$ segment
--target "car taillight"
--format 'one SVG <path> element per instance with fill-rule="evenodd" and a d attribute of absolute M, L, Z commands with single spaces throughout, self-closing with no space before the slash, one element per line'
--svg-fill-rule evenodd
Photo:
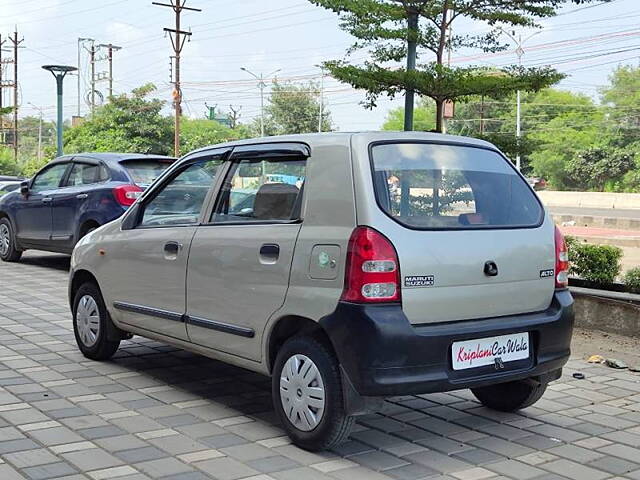
<path fill-rule="evenodd" d="M 113 194 L 116 200 L 121 206 L 125 206 L 127 207 L 133 205 L 137 199 L 142 194 L 143 190 L 136 185 L 121 185 L 113 189 Z"/>
<path fill-rule="evenodd" d="M 569 259 L 567 246 L 563 235 L 557 226 L 555 228 L 555 250 L 556 256 L 555 279 L 556 288 L 564 289 L 568 287 Z"/>
<path fill-rule="evenodd" d="M 369 227 L 357 227 L 352 234 L 349 241 L 346 264 L 345 285 L 341 300 L 358 303 L 398 302 L 401 298 L 399 264 L 397 254 L 393 245 L 387 238 L 377 231 Z"/>

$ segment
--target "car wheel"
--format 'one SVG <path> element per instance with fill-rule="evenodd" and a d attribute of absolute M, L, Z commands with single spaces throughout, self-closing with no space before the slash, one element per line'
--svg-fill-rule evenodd
<path fill-rule="evenodd" d="M 492 409 L 505 412 L 512 412 L 526 408 L 534 404 L 542 397 L 546 390 L 548 384 L 538 382 L 532 379 L 524 379 L 526 380 L 515 381 L 477 388 L 471 389 L 476 398 L 485 406 Z"/>
<path fill-rule="evenodd" d="M 19 261 L 22 255 L 22 251 L 16 248 L 15 238 L 11 224 L 7 218 L 2 218 L 0 221 L 0 258 L 6 262 L 15 262 Z"/>
<path fill-rule="evenodd" d="M 274 366 L 272 381 L 272 391 L 275 409 L 289 436 L 296 445 L 306 450 L 315 451 L 327 449 L 344 441 L 348 437 L 355 418 L 345 415 L 341 379 L 337 360 L 328 348 L 314 338 L 306 336 L 299 336 L 288 340 L 279 351 Z"/>
<path fill-rule="evenodd" d="M 79 348 L 85 357 L 94 360 L 105 360 L 111 358 L 118 348 L 121 341 L 110 341 L 107 337 L 108 325 L 111 321 L 99 289 L 94 283 L 85 283 L 78 290 L 75 297 L 73 307 L 73 324 L 76 341 Z"/>

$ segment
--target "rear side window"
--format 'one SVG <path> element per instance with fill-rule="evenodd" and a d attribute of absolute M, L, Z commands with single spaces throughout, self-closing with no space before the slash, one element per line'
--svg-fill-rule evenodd
<path fill-rule="evenodd" d="M 129 160 L 121 162 L 124 167 L 135 184 L 140 185 L 149 185 L 165 171 L 173 162 L 173 160 L 153 159 L 146 159 L 144 160 Z"/>
<path fill-rule="evenodd" d="M 461 146 L 418 143 L 379 144 L 372 148 L 372 161 L 376 199 L 381 208 L 392 218 L 407 227 L 421 229 L 471 229 L 494 228 L 532 227 L 541 223 L 543 211 L 538 201 L 526 183 L 507 162 L 503 157 L 496 152 L 487 149 Z"/>
<path fill-rule="evenodd" d="M 221 190 L 216 208 L 211 219 L 213 223 L 285 222 L 291 222 L 299 219 L 301 212 L 302 191 L 306 176 L 306 159 L 268 159 L 264 160 L 256 159 L 235 162 L 228 174 L 227 180 Z"/>

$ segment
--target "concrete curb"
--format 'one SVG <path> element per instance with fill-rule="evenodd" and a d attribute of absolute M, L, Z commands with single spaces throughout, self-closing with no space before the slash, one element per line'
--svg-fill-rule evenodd
<path fill-rule="evenodd" d="M 630 193 L 587 192 L 551 191 L 537 191 L 538 196 L 546 206 L 561 207 L 594 208 L 629 209 L 640 209 L 640 194 Z"/>
<path fill-rule="evenodd" d="M 638 231 L 640 236 L 640 219 L 624 217 L 611 217 L 583 215 L 555 213 L 551 216 L 557 224 L 569 223 L 574 222 L 576 226 L 590 227 L 607 228 Z"/>

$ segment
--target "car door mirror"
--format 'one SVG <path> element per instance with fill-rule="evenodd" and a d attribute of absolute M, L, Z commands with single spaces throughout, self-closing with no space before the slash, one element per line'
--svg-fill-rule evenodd
<path fill-rule="evenodd" d="M 29 195 L 29 183 L 31 183 L 27 180 L 20 183 L 20 191 L 23 196 L 26 197 Z"/>

